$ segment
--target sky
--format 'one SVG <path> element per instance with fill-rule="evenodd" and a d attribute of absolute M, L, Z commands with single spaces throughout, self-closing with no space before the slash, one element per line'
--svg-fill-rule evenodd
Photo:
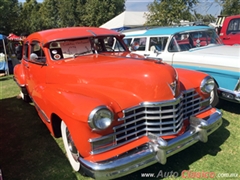
<path fill-rule="evenodd" d="M 210 14 L 216 17 L 219 15 L 220 15 L 221 8 L 222 7 L 213 0 L 200 0 L 200 3 L 194 8 L 197 12 L 198 13 L 203 15 Z M 155 0 L 126 0 L 125 6 L 127 11 L 148 11 L 147 6 L 150 3 L 154 1 Z M 25 2 L 25 0 L 19 0 L 19 2 Z M 43 0 L 36 0 L 39 2 L 43 2 Z"/>

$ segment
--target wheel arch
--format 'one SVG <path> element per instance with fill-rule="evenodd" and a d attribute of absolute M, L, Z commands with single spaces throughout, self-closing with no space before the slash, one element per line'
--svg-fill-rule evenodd
<path fill-rule="evenodd" d="M 61 128 L 61 124 L 62 120 L 57 114 L 53 113 L 51 116 L 51 119 L 52 129 L 54 137 L 58 138 L 62 137 Z"/>

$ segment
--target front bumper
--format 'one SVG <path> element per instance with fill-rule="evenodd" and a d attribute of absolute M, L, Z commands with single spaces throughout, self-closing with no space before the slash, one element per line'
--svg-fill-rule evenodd
<path fill-rule="evenodd" d="M 220 88 L 218 89 L 219 93 L 219 97 L 226 100 L 237 103 L 240 103 L 240 92 L 227 90 L 222 88 Z"/>
<path fill-rule="evenodd" d="M 112 179 L 120 177 L 131 173 L 149 166 L 157 162 L 165 164 L 168 157 L 181 151 L 194 144 L 199 141 L 206 142 L 208 141 L 208 136 L 222 125 L 222 113 L 218 110 L 206 118 L 205 120 L 194 117 L 190 117 L 190 126 L 188 131 L 181 135 L 173 139 L 166 141 L 160 137 L 150 133 L 147 135 L 149 139 L 149 143 L 135 149 L 125 154 L 117 156 L 117 157 L 105 162 L 91 162 L 87 161 L 80 157 L 79 160 L 82 166 L 81 166 L 87 175 L 96 179 Z"/>

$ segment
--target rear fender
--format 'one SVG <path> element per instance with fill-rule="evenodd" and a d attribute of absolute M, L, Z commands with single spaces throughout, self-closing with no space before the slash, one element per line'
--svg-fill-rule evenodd
<path fill-rule="evenodd" d="M 14 68 L 14 79 L 20 88 L 21 87 L 25 87 L 26 85 L 26 80 L 24 72 L 22 66 L 22 64 L 17 64 Z"/>

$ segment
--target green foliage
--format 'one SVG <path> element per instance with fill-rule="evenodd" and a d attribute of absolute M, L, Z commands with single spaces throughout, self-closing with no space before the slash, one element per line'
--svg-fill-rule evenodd
<path fill-rule="evenodd" d="M 10 33 L 14 33 L 18 35 L 22 32 L 30 33 L 41 30 L 61 27 L 84 26 L 99 26 L 121 13 L 125 10 L 125 0 L 44 0 L 43 3 L 38 3 L 37 0 L 27 0 L 23 3 L 21 3 L 17 0 L 0 0 L 0 33 L 7 35 Z M 196 21 L 201 20 L 206 23 L 215 21 L 215 17 L 208 15 L 202 16 L 201 14 L 191 13 L 192 9 L 198 2 L 198 0 L 154 0 L 148 7 L 150 13 L 146 15 L 148 20 L 146 24 L 147 25 L 167 26 L 172 24 L 172 22 L 178 23 L 181 20 L 185 20 Z M 223 7 L 222 15 L 229 15 L 240 14 L 240 0 L 214 0 Z"/>
<path fill-rule="evenodd" d="M 238 0 L 223 0 L 225 1 L 221 1 L 223 2 L 223 6 L 222 15 L 228 16 L 231 15 L 235 15 L 240 14 L 240 1 Z"/>
<path fill-rule="evenodd" d="M 19 22 L 20 7 L 18 4 L 18 0 L 10 0 L 12 1 L 6 0 L 0 0 L 0 33 L 8 35 L 9 33 L 18 31 L 19 27 L 18 21 Z M 9 30 L 10 28 L 10 32 Z"/>
<path fill-rule="evenodd" d="M 170 25 L 174 22 L 176 23 L 183 19 L 189 19 L 189 15 L 190 17 L 191 15 L 190 11 L 194 5 L 199 1 L 195 0 L 154 0 L 153 3 L 149 4 L 148 7 L 150 13 L 148 14 L 147 15 L 147 25 L 158 26 L 166 26 Z"/>
<path fill-rule="evenodd" d="M 39 16 L 41 23 L 41 29 L 49 29 L 54 28 L 61 27 L 60 22 L 59 11 L 59 7 L 60 1 L 58 0 L 44 0 L 39 10 Z"/>
<path fill-rule="evenodd" d="M 19 3 L 18 0 L 0 0 L 0 19 L 1 17 L 0 26 L 0 33 L 4 34 L 8 34 L 12 32 L 18 35 L 22 32 L 30 33 L 41 30 L 55 28 L 63 27 L 84 26 L 94 26 L 98 27 L 119 14 L 125 10 L 125 0 L 45 0 L 41 3 L 38 3 L 37 0 L 27 0 L 23 3 Z"/>
<path fill-rule="evenodd" d="M 84 7 L 85 13 L 83 16 L 83 24 L 81 25 L 88 26 L 99 26 L 103 24 L 117 15 L 119 15 L 124 9 L 125 0 L 98 0 L 100 1 L 92 0 L 88 0 L 85 5 Z"/>

